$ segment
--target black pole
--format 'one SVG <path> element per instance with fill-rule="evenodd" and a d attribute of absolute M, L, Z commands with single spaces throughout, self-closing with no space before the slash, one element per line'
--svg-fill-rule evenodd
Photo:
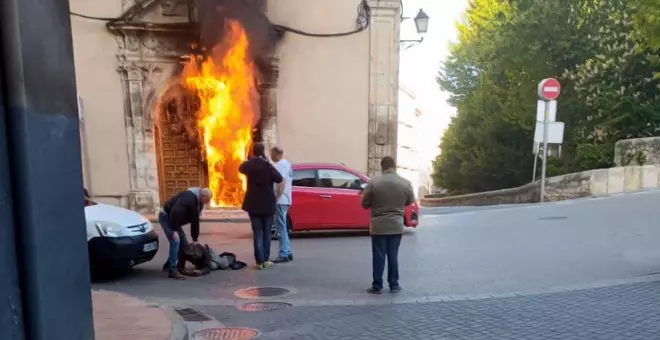
<path fill-rule="evenodd" d="M 18 269 L 21 285 L 25 340 L 89 340 L 94 339 L 84 213 L 82 176 L 76 90 L 68 0 L 1 0 L 0 5 L 0 52 L 7 140 L 11 180 Z M 2 300 L 0 315 L 4 315 L 8 305 Z"/>
<path fill-rule="evenodd" d="M 0 309 L 0 332 L 9 339 L 24 340 L 21 295 L 16 256 L 12 198 L 8 148 L 6 133 L 5 112 L 2 92 L 0 92 L 0 301 L 5 302 Z M 2 75 L 0 71 L 0 90 L 2 87 Z"/>

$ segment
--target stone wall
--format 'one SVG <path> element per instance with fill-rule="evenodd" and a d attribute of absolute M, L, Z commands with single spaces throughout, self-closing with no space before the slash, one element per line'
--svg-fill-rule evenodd
<path fill-rule="evenodd" d="M 620 140 L 615 143 L 615 151 L 614 162 L 616 166 L 641 165 L 645 165 L 660 164 L 660 137 L 649 137 L 647 138 L 640 138 Z"/>
<path fill-rule="evenodd" d="M 660 188 L 660 164 L 654 165 L 617 167 L 606 169 L 601 169 L 569 174 L 548 178 L 546 182 L 546 192 L 544 197 L 546 201 L 557 201 L 576 198 L 637 191 L 645 189 Z M 442 197 L 436 197 L 432 195 L 425 196 L 421 201 L 421 205 L 426 207 L 449 206 L 476 206 L 538 202 L 540 197 L 540 180 L 520 187 L 465 195 Z"/>

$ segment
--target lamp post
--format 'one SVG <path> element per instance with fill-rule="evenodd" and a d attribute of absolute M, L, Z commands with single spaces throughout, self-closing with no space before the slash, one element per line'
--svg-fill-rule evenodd
<path fill-rule="evenodd" d="M 420 38 L 415 40 L 400 40 L 400 43 L 412 43 L 407 47 L 410 47 L 415 44 L 423 42 L 424 37 L 428 30 L 429 19 L 430 19 L 428 15 L 420 8 L 417 14 L 414 18 L 414 21 L 417 33 L 420 35 Z M 410 17 L 402 17 L 401 20 L 402 22 L 407 19 L 410 19 Z"/>

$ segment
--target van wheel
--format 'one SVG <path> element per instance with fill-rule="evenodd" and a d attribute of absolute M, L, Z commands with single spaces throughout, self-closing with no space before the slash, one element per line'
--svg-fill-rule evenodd
<path fill-rule="evenodd" d="M 279 233 L 278 229 L 277 229 L 275 221 L 274 221 L 272 226 L 271 229 L 271 238 L 274 239 L 279 239 L 280 234 Z M 291 237 L 292 233 L 292 225 L 291 220 L 289 216 L 287 216 L 287 232 L 289 237 Z"/>

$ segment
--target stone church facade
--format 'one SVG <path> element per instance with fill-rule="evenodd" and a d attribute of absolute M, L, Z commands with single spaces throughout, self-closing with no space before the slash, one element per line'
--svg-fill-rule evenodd
<path fill-rule="evenodd" d="M 155 211 L 164 198 L 187 187 L 205 185 L 205 173 L 200 154 L 185 142 L 176 121 L 167 121 L 168 105 L 157 105 L 157 100 L 172 75 L 182 63 L 181 57 L 190 53 L 190 43 L 198 38 L 195 2 L 186 0 L 70 0 L 71 12 L 93 17 L 119 19 L 110 21 L 73 17 L 72 24 L 76 73 L 81 115 L 81 140 L 85 186 L 98 200 L 147 213 Z M 343 162 L 349 166 L 372 175 L 378 172 L 380 157 L 397 153 L 397 112 L 400 0 L 367 0 L 370 10 L 370 24 L 364 31 L 346 36 L 322 38 L 286 33 L 273 52 L 264 59 L 268 75 L 258 84 L 261 101 L 260 135 L 267 144 L 280 144 L 292 162 Z M 358 0 L 245 0 L 258 7 L 272 22 L 308 32 L 330 33 L 354 30 Z M 165 123 L 157 124 L 159 113 Z"/>

